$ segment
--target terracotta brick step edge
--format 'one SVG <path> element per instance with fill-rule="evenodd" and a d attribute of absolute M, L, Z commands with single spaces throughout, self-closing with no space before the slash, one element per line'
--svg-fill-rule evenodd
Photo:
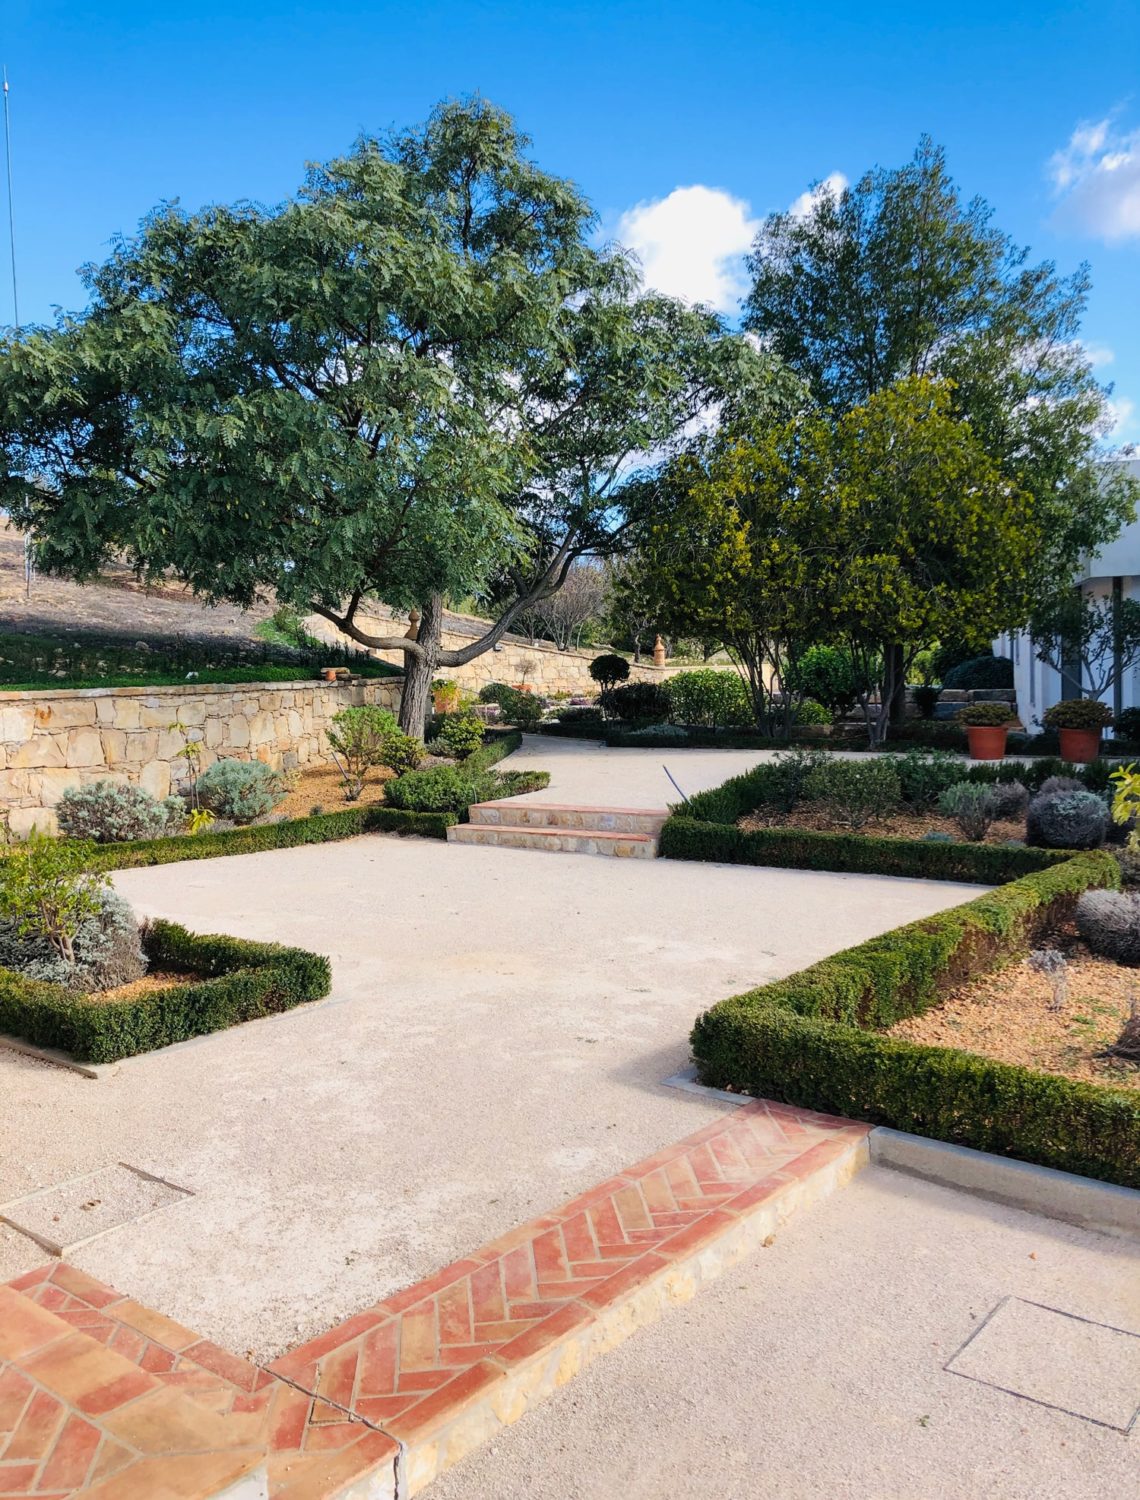
<path fill-rule="evenodd" d="M 385 1300 L 271 1364 L 270 1371 L 331 1406 L 374 1425 L 398 1444 L 398 1495 L 404 1500 L 568 1381 L 594 1360 L 762 1245 L 793 1214 L 847 1182 L 868 1161 L 869 1126 L 756 1100 L 442 1270 L 437 1275 Z M 350 1497 L 374 1492 L 349 1487 L 336 1495 Z"/>

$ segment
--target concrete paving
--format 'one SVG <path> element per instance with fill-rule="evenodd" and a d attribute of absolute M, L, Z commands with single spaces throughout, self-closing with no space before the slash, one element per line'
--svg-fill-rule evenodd
<path fill-rule="evenodd" d="M 969 900 L 976 890 L 960 885 L 660 861 L 618 861 L 372 836 L 340 843 L 118 873 L 114 881 L 140 912 L 176 919 L 197 930 L 297 943 L 333 956 L 331 1000 L 121 1063 L 92 1080 L 10 1053 L 0 1053 L 0 1202 L 120 1160 L 194 1191 L 195 1196 L 92 1240 L 71 1257 L 81 1268 L 236 1351 L 267 1359 L 710 1121 L 724 1106 L 661 1084 L 687 1062 L 689 1027 L 701 1007 L 903 922 Z M 0 1281 L 44 1260 L 31 1240 L 0 1233 Z"/>
<path fill-rule="evenodd" d="M 1061 1355 L 1051 1320 L 1044 1331 L 1011 1326 L 1014 1313 L 1033 1323 L 1033 1303 L 1140 1334 L 1140 1248 L 873 1167 L 840 1192 L 793 1220 L 774 1242 L 653 1327 L 643 1330 L 427 1489 L 424 1500 L 699 1500 L 756 1500 L 1033 1500 L 1048 1495 L 1084 1500 L 1136 1494 L 1138 1430 L 1129 1435 L 943 1369 L 1004 1299 L 1013 1298 L 986 1328 L 992 1348 L 973 1346 L 972 1365 L 989 1360 L 981 1374 L 1016 1378 L 1047 1397 L 1055 1390 L 1112 1419 L 1140 1404 L 1134 1356 L 1117 1350 L 1103 1330 L 1093 1330 L 1087 1347 L 1066 1341 Z"/>

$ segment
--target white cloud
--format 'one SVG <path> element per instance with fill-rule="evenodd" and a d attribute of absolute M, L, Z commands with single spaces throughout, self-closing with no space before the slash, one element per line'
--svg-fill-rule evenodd
<path fill-rule="evenodd" d="M 662 293 L 709 306 L 721 312 L 735 312 L 748 284 L 743 260 L 760 225 L 751 215 L 748 202 L 723 190 L 700 185 L 677 188 L 661 199 L 640 203 L 622 215 L 616 227 L 616 240 L 638 255 L 646 286 Z"/>
<path fill-rule="evenodd" d="M 1097 122 L 1082 122 L 1073 133 L 1067 145 L 1051 157 L 1047 168 L 1058 200 L 1057 220 L 1109 242 L 1140 236 L 1140 129 L 1122 133 L 1115 129 L 1110 116 Z"/>
<path fill-rule="evenodd" d="M 1114 349 L 1101 345 L 1083 345 L 1084 356 L 1093 368 L 1097 368 L 1114 363 L 1115 358 Z"/>
<path fill-rule="evenodd" d="M 848 178 L 842 173 L 837 171 L 831 173 L 821 181 L 798 196 L 791 204 L 788 211 L 793 218 L 807 218 L 818 200 L 825 194 L 837 199 L 848 185 Z"/>
<path fill-rule="evenodd" d="M 1131 432 L 1136 411 L 1135 403 L 1127 397 L 1115 397 L 1106 403 L 1113 420 L 1113 424 L 1109 432 L 1108 436 L 1122 439 Z"/>

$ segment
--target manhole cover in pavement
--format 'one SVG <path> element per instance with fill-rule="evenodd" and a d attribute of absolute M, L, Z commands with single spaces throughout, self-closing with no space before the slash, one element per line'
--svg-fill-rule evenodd
<path fill-rule="evenodd" d="M 0 1205 L 0 1219 L 59 1256 L 110 1230 L 135 1221 L 193 1195 L 191 1191 L 120 1162 L 59 1184 L 53 1185 Z"/>
<path fill-rule="evenodd" d="M 1140 1335 L 1014 1297 L 1005 1298 L 943 1368 L 1014 1395 L 1128 1434 L 1140 1413 Z"/>

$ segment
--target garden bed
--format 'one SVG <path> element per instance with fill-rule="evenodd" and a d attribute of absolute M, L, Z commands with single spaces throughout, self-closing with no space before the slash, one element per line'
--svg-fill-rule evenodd
<path fill-rule="evenodd" d="M 876 838 L 890 838 L 932 841 L 930 835 L 937 834 L 955 841 L 965 842 L 954 821 L 934 811 L 906 811 L 893 813 L 868 825 L 857 831 Z M 818 810 L 809 807 L 795 808 L 787 813 L 768 806 L 745 816 L 736 825 L 746 832 L 779 827 L 834 833 L 845 831 Z M 977 842 L 995 845 L 1024 843 L 1025 826 L 1023 819 L 1003 819 L 992 824 L 983 839 Z"/>
<path fill-rule="evenodd" d="M 87 995 L 0 968 L 0 1031 L 37 1046 L 59 1050 L 80 1062 L 107 1063 L 322 998 L 332 985 L 328 959 L 306 950 L 215 935 L 197 935 L 176 924 L 158 920 L 145 926 L 142 943 L 154 975 L 175 974 L 175 983 L 125 985 L 119 994 Z"/>
<path fill-rule="evenodd" d="M 1051 983 L 1022 958 L 955 989 L 935 1008 L 895 1024 L 886 1035 L 915 1043 L 956 1048 L 1000 1062 L 1058 1074 L 1074 1080 L 1140 1090 L 1140 1064 L 1100 1056 L 1117 1039 L 1129 1014 L 1131 997 L 1140 990 L 1140 974 L 1090 952 L 1071 928 L 1048 935 L 1048 943 L 1066 953 L 1070 997 L 1060 1010 L 1050 1009 Z"/>
<path fill-rule="evenodd" d="M 721 1002 L 698 1018 L 690 1038 L 702 1083 L 859 1119 L 1140 1189 L 1140 1090 L 1071 1078 L 1058 1073 L 894 1034 L 892 1028 L 944 1006 L 951 995 L 1025 955 L 1043 937 L 1068 921 L 1082 890 L 1119 884 L 1119 866 L 1107 852 L 1075 855 L 940 915 L 895 930 L 772 984 Z"/>

